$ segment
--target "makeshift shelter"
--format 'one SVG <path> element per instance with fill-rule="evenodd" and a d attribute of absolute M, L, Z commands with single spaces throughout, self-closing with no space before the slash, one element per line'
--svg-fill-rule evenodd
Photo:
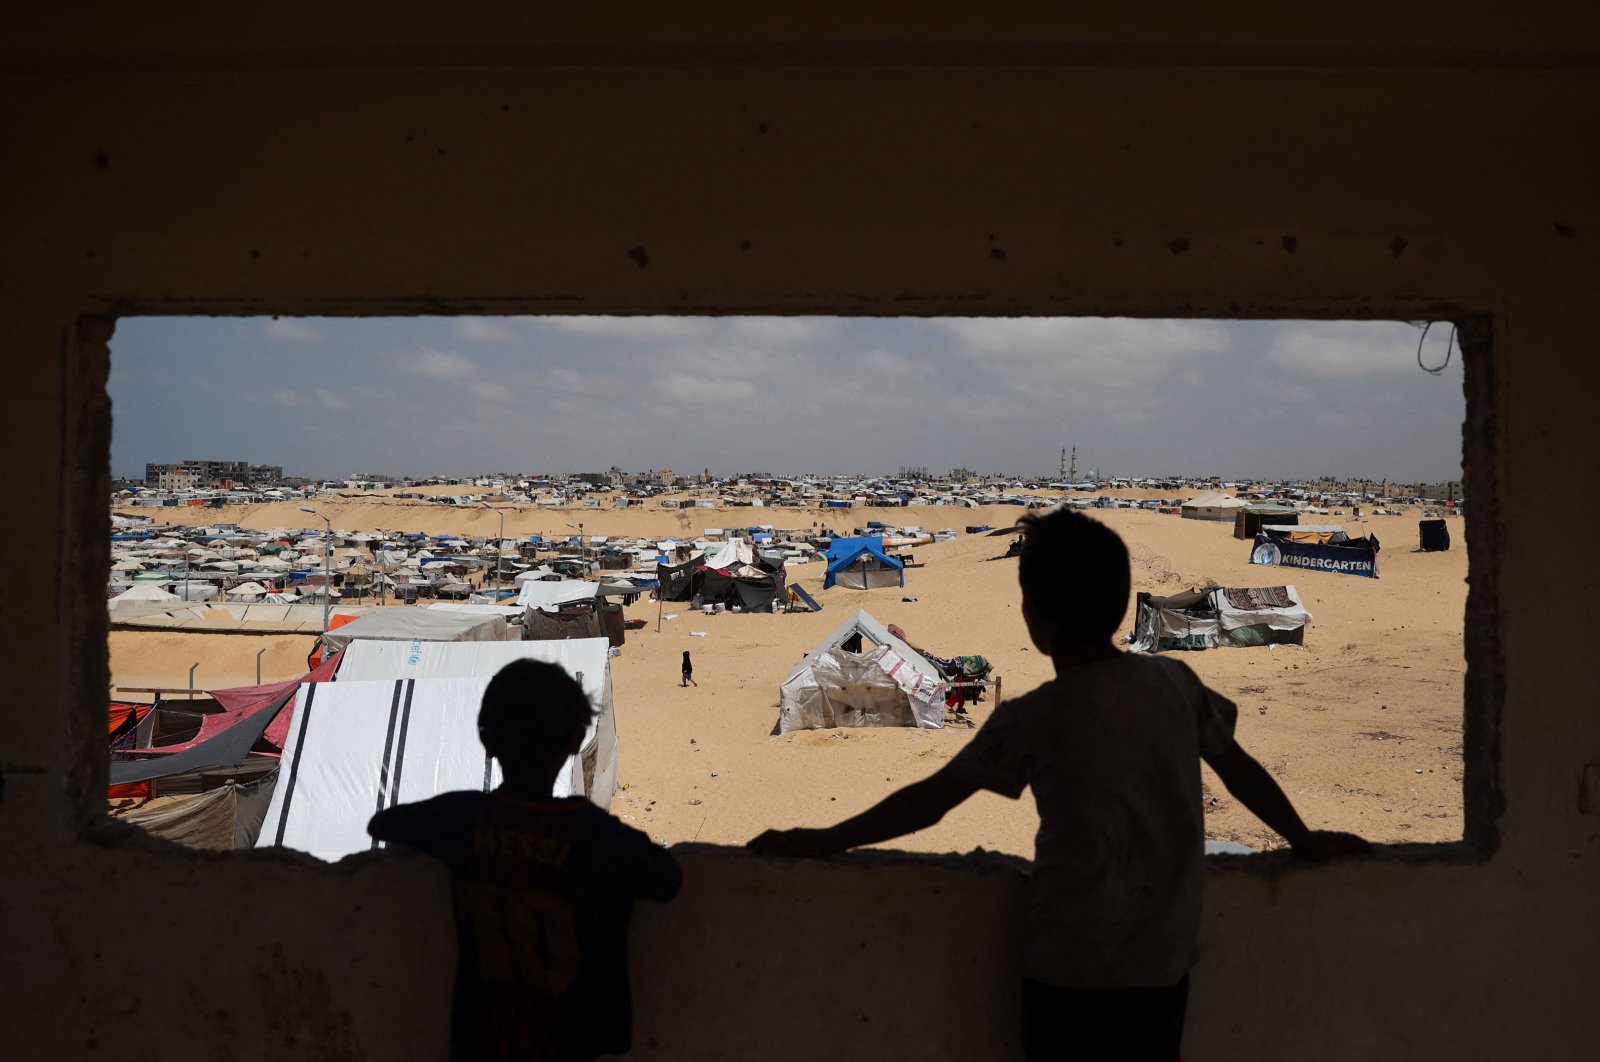
<path fill-rule="evenodd" d="M 337 682 L 304 688 L 298 697 L 277 786 L 257 846 L 290 846 L 329 860 L 376 847 L 364 829 L 375 809 L 426 799 L 449 790 L 489 790 L 500 782 L 500 769 L 486 754 L 477 735 L 476 720 L 484 689 L 497 671 L 512 660 L 528 658 L 554 662 L 579 679 L 598 712 L 579 750 L 559 773 L 554 791 L 557 796 L 584 795 L 604 809 L 616 786 L 616 738 L 607 643 L 601 638 L 578 641 L 494 643 L 426 643 L 356 642 L 341 661 Z"/>
<path fill-rule="evenodd" d="M 412 642 L 503 641 L 521 638 L 521 631 L 496 615 L 395 608 L 375 610 L 364 614 L 355 620 L 323 635 L 323 641 L 331 649 L 342 648 L 357 640 L 378 640 Z"/>
<path fill-rule="evenodd" d="M 1237 510 L 1234 519 L 1234 538 L 1242 540 L 1252 539 L 1262 528 L 1262 524 L 1285 525 L 1296 525 L 1299 519 L 1299 511 L 1291 506 L 1272 504 L 1252 504 L 1243 506 Z"/>
<path fill-rule="evenodd" d="M 539 608 L 554 609 L 577 602 L 593 601 L 600 590 L 600 583 L 581 580 L 564 579 L 557 581 L 541 581 L 533 580 L 521 582 L 516 604 L 524 608 Z"/>
<path fill-rule="evenodd" d="M 835 540 L 828 550 L 829 560 L 822 589 L 827 589 L 837 585 L 852 589 L 870 589 L 905 585 L 903 562 L 883 552 L 881 536 L 870 536 L 855 539 Z"/>
<path fill-rule="evenodd" d="M 944 703 L 950 688 L 938 669 L 863 609 L 846 620 L 793 668 L 780 687 L 780 714 L 776 730 L 779 734 L 801 729 L 879 726 L 942 728 L 944 720 Z"/>
<path fill-rule="evenodd" d="M 1210 490 L 1180 504 L 1180 514 L 1182 518 L 1218 521 L 1234 521 L 1237 511 L 1246 504 L 1233 495 Z"/>
<path fill-rule="evenodd" d="M 1143 591 L 1136 596 L 1134 634 L 1131 649 L 1141 652 L 1160 652 L 1178 649 L 1203 649 L 1222 646 L 1251 646 L 1269 644 L 1303 644 L 1304 631 L 1311 619 L 1292 584 L 1278 587 L 1242 588 L 1206 587 L 1160 598 Z"/>
<path fill-rule="evenodd" d="M 302 685 L 323 683 L 333 678 L 340 659 L 335 655 L 301 678 L 254 686 L 208 691 L 224 711 L 203 716 L 197 735 L 180 743 L 114 751 L 109 771 L 111 785 L 115 786 L 174 776 L 211 768 L 242 765 L 260 740 L 281 749 L 290 722 L 285 711 Z"/>
<path fill-rule="evenodd" d="M 1424 551 L 1449 551 L 1451 543 L 1447 522 L 1443 519 L 1424 519 L 1419 522 L 1419 550 Z"/>

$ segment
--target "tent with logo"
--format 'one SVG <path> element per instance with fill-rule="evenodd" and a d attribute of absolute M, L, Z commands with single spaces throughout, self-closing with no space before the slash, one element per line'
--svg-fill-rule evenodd
<path fill-rule="evenodd" d="M 376 810 L 456 790 L 488 791 L 501 781 L 500 769 L 485 752 L 477 735 L 476 718 L 487 683 L 506 663 L 523 658 L 554 662 L 578 678 L 598 712 L 579 750 L 558 774 L 555 795 L 584 795 L 604 809 L 615 789 L 617 749 L 608 648 L 604 638 L 554 642 L 399 643 L 388 641 L 356 641 L 345 653 L 335 682 L 304 688 L 298 693 L 277 786 L 256 846 L 288 846 L 331 860 L 378 846 L 366 835 L 366 823 Z"/>
<path fill-rule="evenodd" d="M 1254 646 L 1268 644 L 1303 644 L 1304 632 L 1311 619 L 1292 584 L 1274 587 L 1240 588 L 1207 587 L 1159 597 L 1143 591 L 1136 596 L 1134 633 L 1131 648 L 1139 652 L 1161 652 L 1180 649 L 1202 649 L 1224 646 Z"/>
<path fill-rule="evenodd" d="M 776 729 L 780 734 L 802 729 L 878 726 L 940 728 L 944 723 L 944 705 L 950 687 L 939 669 L 863 609 L 846 620 L 793 668 L 780 687 L 780 713 Z"/>

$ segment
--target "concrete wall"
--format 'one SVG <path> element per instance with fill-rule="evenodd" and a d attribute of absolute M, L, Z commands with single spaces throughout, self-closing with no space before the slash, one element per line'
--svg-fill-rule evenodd
<path fill-rule="evenodd" d="M 1595 565 L 1578 550 L 1598 516 L 1593 496 L 1563 496 L 1590 463 L 1594 292 L 1600 279 L 1600 80 L 1595 16 L 1467 2 L 1437 16 L 1374 4 L 1287 9 L 1238 1 L 1121 18 L 1122 7 L 995 13 L 953 5 L 825 7 L 763 15 L 732 4 L 690 15 L 642 5 L 520 10 L 497 23 L 415 4 L 238 10 L 183 3 L 162 23 L 140 9 L 8 10 L 2 32 L 0 336 L 7 372 L 0 431 L 28 492 L 29 578 L 0 583 L 0 626 L 9 652 L 0 773 L 0 1038 L 7 1058 L 434 1058 L 442 1045 L 450 946 L 439 872 L 401 855 L 325 869 L 293 858 L 191 856 L 90 835 L 103 760 L 106 411 L 104 346 L 114 314 L 707 311 L 1469 316 L 1473 568 L 1468 734 L 1470 845 L 1315 870 L 1263 863 L 1213 868 L 1188 1043 L 1192 1058 L 1586 1057 L 1600 1035 L 1600 819 L 1579 809 L 1584 764 L 1600 762 L 1600 723 L 1582 642 L 1557 603 L 1595 598 Z M 786 865 L 695 849 L 680 902 L 642 911 L 635 928 L 639 1058 L 1007 1057 L 1013 1030 L 1019 875 L 1009 864 L 878 858 Z"/>

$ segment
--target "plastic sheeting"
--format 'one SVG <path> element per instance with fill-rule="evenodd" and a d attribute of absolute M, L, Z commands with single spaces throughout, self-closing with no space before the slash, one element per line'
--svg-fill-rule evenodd
<path fill-rule="evenodd" d="M 256 847 L 287 846 L 329 861 L 376 847 L 365 826 L 375 811 L 398 804 L 416 802 L 449 791 L 491 789 L 502 781 L 499 767 L 487 756 L 477 735 L 476 717 L 490 675 L 465 678 L 429 678 L 380 681 L 344 681 L 301 688 L 280 774 Z M 600 777 L 601 754 L 596 727 L 592 727 L 579 754 L 571 758 L 556 780 L 555 796 L 585 794 L 604 807 L 614 787 L 614 742 L 609 778 Z"/>
<path fill-rule="evenodd" d="M 1130 649 L 1141 652 L 1158 652 L 1171 649 L 1200 649 L 1223 646 L 1246 646 L 1276 643 L 1300 643 L 1312 616 L 1304 607 L 1293 584 L 1274 588 L 1256 588 L 1267 592 L 1280 591 L 1288 603 L 1277 606 L 1266 604 L 1242 607 L 1230 602 L 1228 588 L 1213 587 L 1159 599 L 1143 592 L 1137 598 L 1134 637 Z M 1235 595 L 1251 592 L 1234 590 Z"/>
<path fill-rule="evenodd" d="M 780 715 L 777 729 L 781 734 L 800 729 L 878 726 L 941 728 L 944 721 L 944 702 L 950 688 L 939 670 L 865 611 L 856 612 L 795 667 L 780 688 Z M 863 652 L 845 649 L 860 636 Z"/>
<path fill-rule="evenodd" d="M 519 638 L 521 632 L 496 615 L 481 615 L 435 611 L 427 609 L 406 609 L 390 608 L 366 613 L 354 621 L 323 635 L 323 640 L 330 648 L 338 649 L 358 640 L 460 642 L 509 640 Z"/>
<path fill-rule="evenodd" d="M 600 590 L 600 584 L 581 580 L 563 580 L 559 581 L 528 581 L 521 583 L 516 604 L 525 608 L 542 608 L 553 609 L 563 605 L 583 601 L 593 600 Z"/>

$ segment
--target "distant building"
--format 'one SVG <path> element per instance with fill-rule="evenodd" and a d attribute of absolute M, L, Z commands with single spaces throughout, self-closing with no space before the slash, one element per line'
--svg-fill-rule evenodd
<path fill-rule="evenodd" d="M 187 460 L 180 463 L 146 463 L 144 480 L 145 486 L 161 489 L 178 489 L 227 488 L 257 484 L 278 484 L 284 480 L 282 466 L 253 465 L 246 461 Z M 193 477 L 194 486 L 183 488 L 162 488 L 162 477 L 178 475 Z"/>

